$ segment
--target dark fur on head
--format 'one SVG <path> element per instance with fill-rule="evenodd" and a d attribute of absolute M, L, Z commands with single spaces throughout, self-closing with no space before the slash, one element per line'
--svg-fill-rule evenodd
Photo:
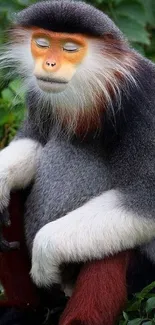
<path fill-rule="evenodd" d="M 16 19 L 17 24 L 24 27 L 35 26 L 46 29 L 58 32 L 80 33 L 95 36 L 102 36 L 107 33 L 113 34 L 116 39 L 120 39 L 124 37 L 123 36 L 119 29 L 115 25 L 109 18 L 109 17 L 100 11 L 96 9 L 92 6 L 80 1 L 60 0 L 55 1 L 50 1 L 40 2 L 33 5 L 28 8 L 17 14 Z"/>

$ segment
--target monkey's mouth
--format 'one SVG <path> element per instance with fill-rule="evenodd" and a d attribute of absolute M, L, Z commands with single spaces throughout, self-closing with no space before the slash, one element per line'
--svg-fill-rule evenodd
<path fill-rule="evenodd" d="M 45 77 L 36 77 L 38 81 L 39 80 L 45 82 L 52 83 L 63 84 L 67 84 L 68 82 L 68 81 L 64 79 L 60 79 Z"/>
<path fill-rule="evenodd" d="M 36 78 L 38 85 L 40 88 L 41 89 L 46 92 L 56 93 L 64 91 L 68 83 L 68 81 L 64 79 L 60 79 L 45 77 L 37 76 Z"/>

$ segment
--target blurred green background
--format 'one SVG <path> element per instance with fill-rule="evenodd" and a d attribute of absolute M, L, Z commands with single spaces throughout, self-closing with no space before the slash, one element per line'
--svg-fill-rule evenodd
<path fill-rule="evenodd" d="M 131 45 L 144 55 L 154 61 L 155 61 L 155 0 L 91 0 L 87 2 L 94 4 L 97 7 L 104 11 L 111 17 L 124 33 L 130 41 Z M 0 70 L 0 148 L 5 147 L 15 134 L 20 122 L 23 118 L 25 108 L 24 105 L 24 96 L 19 93 L 19 80 L 6 80 L 4 77 L 4 72 Z M 119 325 L 155 325 L 155 295 L 152 291 L 155 287 L 155 282 L 148 287 L 144 288 L 142 292 L 135 295 L 128 305 L 119 322 Z M 0 44 L 5 43 L 5 36 L 4 31 L 9 28 L 13 13 L 24 8 L 37 1 L 33 0 L 0 0 Z"/>

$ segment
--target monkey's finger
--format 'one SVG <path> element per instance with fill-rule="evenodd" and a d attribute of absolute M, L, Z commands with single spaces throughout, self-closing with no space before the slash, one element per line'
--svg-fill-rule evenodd
<path fill-rule="evenodd" d="M 4 210 L 4 211 L 0 213 L 0 225 L 5 225 L 3 226 L 9 227 L 11 224 L 10 217 L 9 213 L 7 209 Z"/>
<path fill-rule="evenodd" d="M 2 237 L 0 235 L 0 252 L 7 252 L 13 250 L 19 249 L 20 245 L 19 242 L 9 242 Z"/>

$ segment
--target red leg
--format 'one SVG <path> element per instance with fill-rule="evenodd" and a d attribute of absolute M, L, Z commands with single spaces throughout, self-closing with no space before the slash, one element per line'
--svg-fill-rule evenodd
<path fill-rule="evenodd" d="M 88 263 L 82 268 L 78 277 L 74 291 L 60 320 L 59 325 L 114 325 L 116 320 L 123 308 L 127 298 L 126 281 L 126 273 L 127 271 L 130 253 L 128 252 L 122 252 L 117 255 L 104 259 L 106 260 L 96 261 Z"/>

